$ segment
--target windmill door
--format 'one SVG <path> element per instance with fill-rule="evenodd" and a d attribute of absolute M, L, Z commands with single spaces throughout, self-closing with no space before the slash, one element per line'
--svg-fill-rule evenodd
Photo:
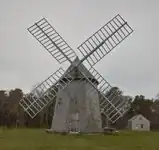
<path fill-rule="evenodd" d="M 73 113 L 71 116 L 70 129 L 71 132 L 79 132 L 80 131 L 79 126 L 79 113 Z"/>

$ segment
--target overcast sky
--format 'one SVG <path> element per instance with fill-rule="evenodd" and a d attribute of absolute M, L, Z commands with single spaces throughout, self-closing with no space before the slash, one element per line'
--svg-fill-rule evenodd
<path fill-rule="evenodd" d="M 105 78 L 111 85 L 120 87 L 125 93 L 133 96 L 138 94 L 142 94 L 149 98 L 154 97 L 159 91 L 159 45 L 158 47 L 159 39 L 158 37 L 159 33 L 159 2 L 155 0 L 80 0 L 5 0 L 0 0 L 0 89 L 10 89 L 18 87 L 23 89 L 26 92 L 32 88 L 36 84 L 42 81 L 52 73 L 56 71 L 60 66 L 44 48 L 28 33 L 27 28 L 37 21 L 44 17 L 52 24 L 59 33 L 76 52 L 78 55 L 77 47 L 110 19 L 119 14 L 125 19 L 134 30 L 133 34 L 130 36 L 100 62 L 95 67 Z"/>

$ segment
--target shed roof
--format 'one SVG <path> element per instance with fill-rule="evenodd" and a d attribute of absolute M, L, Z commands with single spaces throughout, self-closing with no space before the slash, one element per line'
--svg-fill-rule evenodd
<path fill-rule="evenodd" d="M 149 121 L 148 119 L 141 114 L 137 114 L 139 115 L 136 115 L 129 119 L 128 121 L 133 121 L 134 120 L 139 116 L 143 117 L 144 118 Z"/>

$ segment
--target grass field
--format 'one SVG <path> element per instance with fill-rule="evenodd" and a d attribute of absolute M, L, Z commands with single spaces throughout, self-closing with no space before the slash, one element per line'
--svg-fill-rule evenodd
<path fill-rule="evenodd" d="M 159 150 L 159 132 L 134 132 L 122 131 L 117 135 L 60 135 L 50 134 L 46 133 L 44 129 L 0 129 L 0 150 Z"/>

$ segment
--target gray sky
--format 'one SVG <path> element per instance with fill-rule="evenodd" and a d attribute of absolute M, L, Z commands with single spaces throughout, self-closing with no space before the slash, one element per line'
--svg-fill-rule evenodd
<path fill-rule="evenodd" d="M 159 2 L 156 0 L 90 0 L 34 0 L 0 0 L 0 48 L 0 89 L 9 89 L 18 87 L 23 89 L 26 92 L 32 88 L 36 84 L 42 81 L 58 69 L 60 65 L 52 57 L 28 32 L 27 29 L 30 25 L 44 17 L 48 19 L 48 20 L 73 49 L 79 54 L 76 48 L 88 37 L 90 36 L 98 29 L 117 14 L 120 14 L 130 25 L 134 30 L 133 34 L 130 36 L 100 62 L 95 67 L 105 78 L 111 85 L 120 87 L 126 94 L 135 95 L 142 94 L 150 98 L 154 97 L 159 91 L 159 73 L 158 69 L 159 59 L 158 60 L 159 52 L 158 40 L 159 28 L 158 30 L 159 22 Z"/>

